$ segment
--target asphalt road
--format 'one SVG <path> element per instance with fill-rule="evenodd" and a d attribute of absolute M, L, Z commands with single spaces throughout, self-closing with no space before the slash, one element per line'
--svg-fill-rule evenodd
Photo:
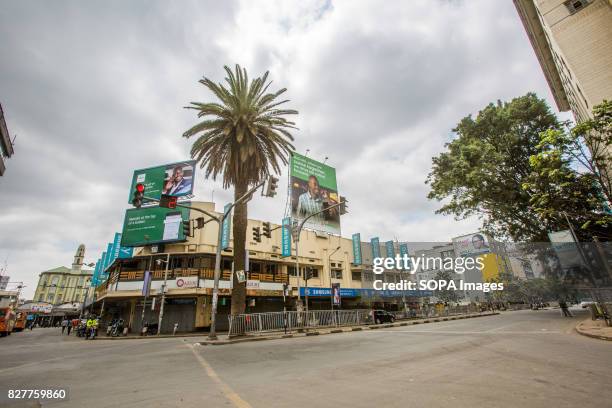
<path fill-rule="evenodd" d="M 59 336 L 59 329 L 36 329 L 0 339 L 0 385 L 5 388 L 65 387 L 69 389 L 69 400 L 50 404 L 55 407 L 171 407 L 449 407 L 597 407 L 612 406 L 612 343 L 581 336 L 572 331 L 577 322 L 587 317 L 585 312 L 576 309 L 578 316 L 573 319 L 561 318 L 559 310 L 507 312 L 497 316 L 350 333 L 219 346 L 193 346 L 200 338 L 179 338 L 112 341 L 106 340 L 87 341 Z"/>

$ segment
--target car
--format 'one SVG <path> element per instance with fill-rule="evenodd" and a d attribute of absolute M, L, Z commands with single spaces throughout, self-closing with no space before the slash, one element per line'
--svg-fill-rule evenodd
<path fill-rule="evenodd" d="M 586 308 L 595 303 L 594 301 L 589 299 L 584 299 L 586 300 L 581 301 L 579 305 L 580 305 L 581 308 Z"/>
<path fill-rule="evenodd" d="M 375 310 L 372 312 L 373 318 L 373 320 L 375 324 L 388 323 L 392 323 L 395 321 L 395 317 L 393 314 L 383 310 Z"/>

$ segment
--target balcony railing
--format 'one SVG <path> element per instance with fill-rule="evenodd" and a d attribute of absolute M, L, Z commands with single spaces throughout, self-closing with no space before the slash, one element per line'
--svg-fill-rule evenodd
<path fill-rule="evenodd" d="M 173 269 L 168 271 L 168 279 L 171 280 L 181 277 L 198 276 L 202 279 L 214 280 L 214 270 L 210 268 L 182 268 L 180 269 Z M 122 271 L 118 273 L 111 273 L 105 286 L 111 285 L 117 282 L 136 281 L 140 281 L 144 280 L 144 270 L 137 271 Z M 260 273 L 256 273 L 250 272 L 248 278 L 250 280 L 258 280 L 264 282 L 285 283 L 288 279 L 287 274 L 283 273 L 272 274 Z M 152 271 L 152 280 L 163 280 L 165 271 L 161 269 Z M 231 270 L 222 270 L 221 277 L 222 280 L 229 280 L 231 277 Z"/>

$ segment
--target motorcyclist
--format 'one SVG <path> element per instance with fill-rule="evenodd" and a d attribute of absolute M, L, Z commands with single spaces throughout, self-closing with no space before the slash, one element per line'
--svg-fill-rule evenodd
<path fill-rule="evenodd" d="M 95 315 L 90 315 L 86 322 L 86 326 L 85 339 L 89 339 L 92 334 L 92 330 L 93 330 L 96 319 Z"/>

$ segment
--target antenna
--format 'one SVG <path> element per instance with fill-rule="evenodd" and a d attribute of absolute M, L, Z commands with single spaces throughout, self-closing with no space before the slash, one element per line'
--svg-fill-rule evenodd
<path fill-rule="evenodd" d="M 310 149 L 306 149 L 305 156 L 307 157 L 310 151 Z"/>
<path fill-rule="evenodd" d="M 327 162 L 328 158 L 328 156 L 326 156 L 323 163 L 324 164 Z"/>

